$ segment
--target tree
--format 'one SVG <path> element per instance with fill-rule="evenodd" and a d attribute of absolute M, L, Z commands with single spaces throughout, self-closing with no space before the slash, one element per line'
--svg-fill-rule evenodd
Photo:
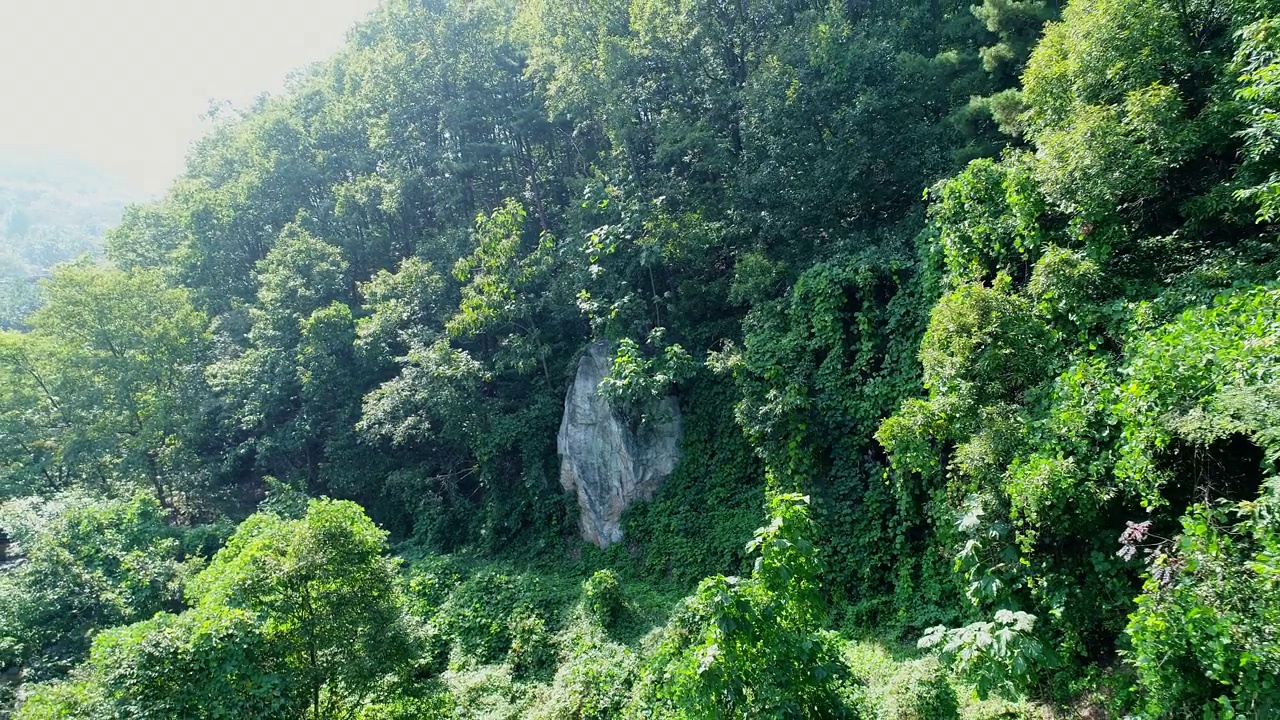
<path fill-rule="evenodd" d="M 86 264 L 62 266 L 43 287 L 48 301 L 32 318 L 29 336 L 7 335 L 0 358 L 7 390 L 28 399 L 1 411 L 10 437 L 24 456 L 18 472 L 39 472 L 44 483 L 57 489 L 71 482 L 99 487 L 140 482 L 149 485 L 162 505 L 172 508 L 179 499 L 173 495 L 198 485 L 202 478 L 195 458 L 202 404 L 207 394 L 199 370 L 209 359 L 208 318 L 193 307 L 190 291 L 168 285 L 158 272 L 145 270 L 127 272 Z"/>
<path fill-rule="evenodd" d="M 378 370 L 391 365 L 396 358 L 402 357 L 410 346 L 427 344 L 443 329 L 444 301 L 444 280 L 431 263 L 415 256 L 404 260 L 395 273 L 384 270 L 359 287 L 362 300 L 357 344 L 370 364 L 376 365 Z"/>
<path fill-rule="evenodd" d="M 321 470 L 326 461 L 326 424 L 335 423 L 344 431 L 355 422 L 337 422 L 341 414 L 357 412 L 360 387 L 352 359 L 355 328 L 349 308 L 353 287 L 347 263 L 339 248 L 315 237 L 297 225 L 290 225 L 256 269 L 257 303 L 248 310 L 249 326 L 239 353 L 222 359 L 210 369 L 211 382 L 229 407 L 227 436 L 245 438 L 243 452 L 250 453 L 260 471 L 282 477 L 301 476 L 315 489 L 321 489 Z"/>
<path fill-rule="evenodd" d="M 1274 364 L 1267 328 L 1274 328 L 1271 284 L 1278 265 L 1273 229 L 1253 223 L 1267 216 L 1266 179 L 1270 170 L 1267 26 L 1254 24 L 1263 9 L 1246 4 L 1224 7 L 1148 0 L 1081 0 L 1066 7 L 1061 21 L 1049 25 L 1025 67 L 1021 123 L 1029 149 L 974 163 L 933 191 L 933 230 L 927 238 L 943 290 L 919 348 L 928 399 L 907 399 L 876 433 L 894 468 L 899 492 L 928 498 L 935 542 L 949 547 L 968 608 L 961 628 L 934 627 L 925 640 L 957 651 L 956 664 L 983 688 L 1011 681 L 1024 687 L 1051 683 L 1046 668 L 1062 658 L 1084 661 L 1115 645 L 1124 631 L 1145 650 L 1132 655 L 1142 692 L 1151 692 L 1161 712 L 1214 712 L 1209 689 L 1178 687 L 1190 668 L 1228 661 L 1195 635 L 1215 628 L 1190 622 L 1164 647 L 1155 638 L 1171 613 L 1230 614 L 1236 610 L 1215 600 L 1192 612 L 1192 594 L 1219 592 L 1202 575 L 1177 584 L 1187 593 L 1156 592 L 1149 581 L 1140 622 L 1129 616 L 1141 579 L 1111 538 L 1136 526 L 1159 534 L 1201 519 L 1197 503 L 1253 501 L 1274 468 L 1272 395 L 1255 384 Z M 1243 677 L 1222 675 L 1222 682 L 1261 697 L 1270 690 Z M 1269 608 L 1269 591 L 1258 591 L 1256 601 Z"/>
<path fill-rule="evenodd" d="M 489 349 L 498 368 L 524 372 L 537 367 L 549 378 L 547 359 L 550 347 L 537 321 L 546 310 L 541 301 L 546 297 L 545 287 L 553 264 L 553 239 L 544 232 L 539 234 L 531 251 L 523 252 L 529 230 L 526 226 L 527 214 L 523 205 L 509 198 L 503 206 L 477 218 L 475 236 L 476 249 L 470 255 L 459 259 L 453 270 L 455 278 L 464 284 L 461 290 L 462 299 L 457 312 L 445 325 L 452 336 L 468 338 L 483 334 L 499 347 Z"/>
<path fill-rule="evenodd" d="M 348 501 L 312 500 L 304 517 L 292 521 L 262 512 L 247 519 L 191 585 L 191 597 L 200 609 L 225 608 L 252 613 L 265 639 L 284 660 L 287 683 L 304 694 L 311 718 L 343 718 L 377 692 L 386 677 L 410 668 L 415 652 L 415 632 L 405 616 L 396 561 L 386 556 L 386 533 L 375 526 L 359 506 Z"/>
<path fill-rule="evenodd" d="M 102 633 L 95 638 L 88 661 L 65 682 L 38 686 L 19 712 L 19 718 L 237 718 L 242 717 L 335 719 L 352 717 L 364 703 L 393 688 L 395 678 L 413 674 L 419 633 L 406 615 L 396 560 L 386 557 L 386 536 L 354 503 L 316 499 L 299 519 L 288 519 L 266 512 L 249 517 L 186 589 L 194 607 L 179 614 L 160 613 L 149 619 Z"/>

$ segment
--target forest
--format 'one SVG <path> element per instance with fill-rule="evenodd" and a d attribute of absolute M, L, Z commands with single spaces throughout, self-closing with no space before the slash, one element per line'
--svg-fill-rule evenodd
<path fill-rule="evenodd" d="M 55 265 L 85 254 L 100 255 L 105 230 L 118 220 L 131 195 L 122 182 L 87 164 L 44 150 L 0 145 L 0 329 L 21 328 L 24 319 L 39 303 L 38 281 Z"/>
<path fill-rule="evenodd" d="M 296 75 L 286 91 L 223 115 L 162 198 L 126 208 L 103 253 L 56 264 L 0 333 L 0 716 L 16 720 L 162 718 L 633 720 L 637 719 L 1280 718 L 1280 2 L 1273 0 L 477 0 L 384 0 L 333 57 Z M 594 348 L 603 348 L 607 372 L 595 390 L 627 438 L 647 439 L 678 423 L 679 462 L 654 492 L 625 506 L 613 541 L 587 542 L 584 498 L 562 487 L 566 400 Z"/>

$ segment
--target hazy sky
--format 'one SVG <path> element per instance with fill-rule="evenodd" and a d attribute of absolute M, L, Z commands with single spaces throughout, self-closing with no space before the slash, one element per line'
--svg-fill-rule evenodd
<path fill-rule="evenodd" d="M 348 28 L 374 8 L 378 0 L 0 0 L 0 144 L 49 149 L 86 160 L 122 178 L 137 190 L 159 194 L 180 171 L 188 147 L 202 132 L 201 116 L 213 100 L 229 100 L 238 105 L 247 104 L 262 91 L 278 91 L 289 71 L 327 57 L 340 46 Z"/>

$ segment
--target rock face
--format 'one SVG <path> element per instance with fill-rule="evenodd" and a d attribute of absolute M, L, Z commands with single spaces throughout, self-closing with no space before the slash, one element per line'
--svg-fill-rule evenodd
<path fill-rule="evenodd" d="M 603 342 L 592 345 L 579 362 L 575 379 L 567 393 L 564 412 L 556 444 L 561 458 L 560 482 L 567 491 L 576 493 L 580 511 L 580 530 L 583 538 L 603 549 L 622 539 L 620 519 L 624 510 L 637 499 L 649 500 L 674 469 L 678 460 L 681 425 L 679 405 L 674 397 L 669 396 L 650 409 L 650 422 L 636 430 L 612 408 L 608 400 L 597 393 L 598 386 L 609 370 L 611 358 Z"/>

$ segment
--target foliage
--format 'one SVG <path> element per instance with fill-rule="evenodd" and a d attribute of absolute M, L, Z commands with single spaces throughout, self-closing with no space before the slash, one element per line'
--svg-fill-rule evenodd
<path fill-rule="evenodd" d="M 375 362 L 387 362 L 402 355 L 407 348 L 428 342 L 430 329 L 439 322 L 443 307 L 444 282 L 431 263 L 416 257 L 405 258 L 395 272 L 382 270 L 367 282 L 360 285 L 362 317 L 358 320 L 358 346 Z"/>
<path fill-rule="evenodd" d="M 923 272 L 896 252 L 862 252 L 815 264 L 801 275 L 787 297 L 759 305 L 746 317 L 744 347 L 728 346 L 712 358 L 712 365 L 734 377 L 742 396 L 735 409 L 736 417 L 773 476 L 785 488 L 808 488 L 814 493 L 815 513 L 825 530 L 818 539 L 829 559 L 828 581 L 857 613 L 915 625 L 937 620 L 942 600 L 932 553 L 921 552 L 917 498 L 895 493 L 884 481 L 884 470 L 870 437 L 876 425 L 905 397 L 916 392 L 920 372 L 913 357 L 922 329 L 921 307 L 931 296 Z"/>
<path fill-rule="evenodd" d="M 0 414 L 6 439 L 4 472 L 0 477 L 0 496 L 11 497 L 38 492 L 54 492 L 78 485 L 100 489 L 141 482 L 149 486 L 164 506 L 198 507 L 208 497 L 195 453 L 199 438 L 199 405 L 205 393 L 198 371 L 208 359 L 207 317 L 194 308 L 189 290 L 169 286 L 160 273 L 149 270 L 126 272 L 84 263 L 61 267 L 43 286 L 46 304 L 30 318 L 31 333 L 0 336 L 0 386 L 7 399 Z M 203 491 L 185 498 L 177 494 L 197 490 Z"/>
<path fill-rule="evenodd" d="M 182 532 L 167 525 L 165 513 L 153 497 L 140 493 L 130 498 L 97 500 L 78 494 L 10 501 L 0 507 L 0 532 L 12 541 L 10 553 L 18 558 L 16 566 L 0 571 L 0 667 L 20 671 L 33 681 L 58 678 L 87 654 L 89 642 L 97 631 L 147 618 L 158 612 L 181 607 L 184 583 L 200 568 L 200 557 L 189 557 Z"/>
<path fill-rule="evenodd" d="M 1052 664 L 1053 659 L 1033 633 L 1036 617 L 1020 611 L 1001 610 L 996 612 L 994 621 L 984 621 L 953 629 L 938 626 L 930 629 L 919 641 L 919 648 L 940 646 L 943 654 L 953 659 L 956 671 L 973 682 L 979 697 L 985 699 L 992 689 L 1008 686 L 1015 693 L 1021 691 L 1039 664 Z"/>
<path fill-rule="evenodd" d="M 262 634 L 286 664 L 289 687 L 304 694 L 313 716 L 336 717 L 348 712 L 378 690 L 384 678 L 407 667 L 416 654 L 415 631 L 407 619 L 395 561 L 386 557 L 385 533 L 376 527 L 356 504 L 344 501 L 312 500 L 304 517 L 292 520 L 262 513 L 249 517 L 191 585 L 191 595 L 199 608 L 225 608 L 245 610 L 258 620 Z"/>
<path fill-rule="evenodd" d="M 548 349 L 539 337 L 540 331 L 535 322 L 539 307 L 531 298 L 537 296 L 536 285 L 544 281 L 552 262 L 550 253 L 554 240 L 544 232 L 538 239 L 534 248 L 526 257 L 519 257 L 527 216 L 525 209 L 514 200 L 508 199 L 503 206 L 477 218 L 475 237 L 477 247 L 471 255 L 459 259 L 453 270 L 454 278 L 466 284 L 461 288 L 462 299 L 457 312 L 445 325 L 449 333 L 456 336 L 473 336 L 491 328 L 505 349 L 497 363 L 521 370 L 539 367 L 547 374 L 546 355 Z"/>
<path fill-rule="evenodd" d="M 1131 380 L 1120 393 L 1117 415 L 1125 431 L 1116 468 L 1117 479 L 1131 484 L 1147 504 L 1157 505 L 1164 501 L 1160 494 L 1166 483 L 1188 481 L 1161 467 L 1158 455 L 1180 435 L 1207 446 L 1238 432 L 1250 437 L 1272 457 L 1276 452 L 1268 432 L 1273 414 L 1271 394 L 1258 383 L 1276 367 L 1277 359 L 1268 347 L 1280 322 L 1280 291 L 1266 286 L 1224 293 L 1205 306 L 1188 309 L 1172 321 L 1132 338 L 1124 372 Z M 1257 480 L 1252 487 L 1223 485 L 1209 490 L 1223 497 L 1257 492 Z"/>
<path fill-rule="evenodd" d="M 663 632 L 663 638 L 644 669 L 635 700 L 628 708 L 629 717 L 655 713 L 665 717 L 750 717 L 760 713 L 775 717 L 845 717 L 849 711 L 839 689 L 845 673 L 828 634 L 820 629 L 825 615 L 817 585 L 818 562 L 805 497 L 792 494 L 770 498 L 771 524 L 759 530 L 748 548 L 760 552 L 750 579 L 714 577 L 700 583 L 697 593 L 686 601 Z"/>
<path fill-rule="evenodd" d="M 548 697 L 531 715 L 539 720 L 568 720 L 572 718 L 587 720 L 604 720 L 622 716 L 639 673 L 640 656 L 636 651 L 611 639 L 595 614 L 584 601 L 573 612 L 561 637 L 564 657 L 553 679 Z"/>
<path fill-rule="evenodd" d="M 546 624 L 541 618 L 531 615 L 520 615 L 512 618 L 509 624 L 511 643 L 507 656 L 507 660 L 516 675 L 527 675 L 553 667 L 556 658 L 555 649 L 546 628 Z"/>
<path fill-rule="evenodd" d="M 626 599 L 623 593 L 616 574 L 610 570 L 602 570 L 594 573 L 586 582 L 583 589 L 584 602 L 594 618 L 606 627 L 613 623 L 626 608 Z"/>
<path fill-rule="evenodd" d="M 484 663 L 493 662 L 514 653 L 513 658 L 537 659 L 543 648 L 528 645 L 535 635 L 544 635 L 537 641 L 545 644 L 546 615 L 550 613 L 538 577 L 514 576 L 490 571 L 480 573 L 458 584 L 434 613 L 433 624 L 453 642 L 455 657 Z M 513 645 L 518 638 L 525 645 L 518 649 Z"/>
<path fill-rule="evenodd" d="M 759 459 L 733 419 L 734 386 L 729 382 L 701 369 L 682 395 L 681 461 L 651 502 L 633 504 L 623 516 L 625 544 L 636 549 L 625 561 L 648 577 L 673 579 L 687 588 L 709 574 L 740 572 L 746 559 L 741 538 L 748 537 L 757 526 L 765 475 Z"/>
<path fill-rule="evenodd" d="M 1147 578 L 1127 630 L 1145 714 L 1152 718 L 1211 712 L 1221 717 L 1265 717 L 1280 708 L 1280 689 L 1276 683 L 1280 664 L 1280 646 L 1276 634 L 1280 605 L 1276 584 L 1280 574 L 1280 537 L 1277 533 L 1275 481 L 1259 501 L 1192 507 L 1182 521 L 1182 532 L 1160 547 L 1147 559 Z"/>
<path fill-rule="evenodd" d="M 262 512 L 247 519 L 207 566 L 186 588 L 194 607 L 178 615 L 158 613 L 154 618 L 101 633 L 95 638 L 89 659 L 66 682 L 40 688 L 21 710 L 20 717 L 241 717 L 245 716 L 334 718 L 348 716 L 372 698 L 385 699 L 389 679 L 414 672 L 417 631 L 406 615 L 395 562 L 385 556 L 385 536 L 354 503 L 328 500 L 311 501 L 303 517 L 292 520 Z"/>
<path fill-rule="evenodd" d="M 1276 173 L 1275 163 L 1277 135 L 1277 106 L 1280 102 L 1280 68 L 1276 55 L 1278 20 L 1273 17 L 1258 20 L 1241 30 L 1242 40 L 1234 60 L 1241 71 L 1236 97 L 1244 104 L 1245 126 L 1241 133 L 1244 139 L 1245 161 L 1241 164 L 1240 173 L 1246 182 L 1257 183 L 1236 191 L 1239 198 L 1255 202 L 1258 207 L 1257 216 L 1260 221 L 1272 222 L 1280 215 L 1280 177 Z"/>
<path fill-rule="evenodd" d="M 929 492 L 934 533 L 952 554 L 972 605 L 961 626 L 931 631 L 926 641 L 947 645 L 976 677 L 979 690 L 1005 683 L 1057 693 L 1081 664 L 1120 644 L 1138 580 L 1109 542 L 1127 518 L 1144 508 L 1155 527 L 1174 525 L 1198 501 L 1253 499 L 1271 462 L 1269 395 L 1249 373 L 1270 371 L 1268 277 L 1274 262 L 1268 228 L 1251 225 L 1250 192 L 1235 192 L 1240 176 L 1256 182 L 1264 170 L 1240 161 L 1239 147 L 1266 135 L 1241 131 L 1265 116 L 1265 95 L 1250 109 L 1247 85 L 1260 79 L 1236 68 L 1265 68 L 1266 55 L 1248 30 L 1262 7 L 1214 8 L 1135 0 L 1081 0 L 1068 6 L 1031 53 L 1023 79 L 1022 131 L 1029 148 L 978 162 L 940 187 L 931 213 L 944 261 L 944 295 L 934 308 L 919 352 L 928 399 L 910 399 L 878 429 L 900 488 Z M 1043 661 L 1066 658 L 1069 668 L 1050 674 Z M 1129 656 L 1140 676 L 1148 661 Z"/>
<path fill-rule="evenodd" d="M 863 692 L 869 716 L 886 720 L 894 719 L 911 720 L 942 720 L 959 717 L 960 703 L 944 669 L 934 655 L 900 661 L 875 642 L 861 641 L 848 645 L 845 656 L 853 674 L 865 684 Z"/>
<path fill-rule="evenodd" d="M 982 281 L 992 279 L 998 272 L 1017 273 L 1036 250 L 1045 243 L 1047 233 L 1041 222 L 1046 209 L 1044 200 L 1032 174 L 1033 164 L 1024 155 L 1012 154 L 998 162 L 988 159 L 974 161 L 959 174 L 943 183 L 930 212 L 940 228 L 939 243 L 943 249 L 949 277 L 959 281 Z"/>
<path fill-rule="evenodd" d="M 688 379 L 693 372 L 695 365 L 690 355 L 678 344 L 662 346 L 662 339 L 665 333 L 664 328 L 654 328 L 650 333 L 646 343 L 655 350 L 656 356 L 652 358 L 646 357 L 640 346 L 628 337 L 619 341 L 609 373 L 600 383 L 599 392 L 624 409 L 641 408 L 660 400 L 670 391 L 671 387 Z"/>
<path fill-rule="evenodd" d="M 263 634 L 255 617 L 246 611 L 194 610 L 180 615 L 158 614 L 151 620 L 110 630 L 96 638 L 88 663 L 78 669 L 69 683 L 38 686 L 22 706 L 17 718 L 80 718 L 91 720 L 123 717 L 146 718 L 226 718 L 249 717 L 278 718 L 298 717 L 306 698 L 289 685 L 282 658 Z"/>
<path fill-rule="evenodd" d="M 412 692 L 406 692 L 384 701 L 370 703 L 361 708 L 358 717 L 362 720 L 413 720 L 426 717 L 448 718 L 458 715 L 457 701 L 446 686 L 438 681 L 417 684 Z"/>
<path fill-rule="evenodd" d="M 1122 0 L 666 3 L 647 0 L 386 0 L 331 58 L 298 75 L 285 92 L 217 120 L 165 197 L 129 210 L 107 243 L 108 262 L 58 267 L 40 289 L 42 308 L 0 334 L 0 498 L 154 497 L 81 502 L 105 541 L 98 555 L 80 533 L 28 534 L 53 551 L 0 572 L 4 662 L 57 676 L 103 626 L 117 624 L 69 683 L 42 686 L 24 712 L 96 713 L 126 702 L 185 714 L 202 692 L 212 713 L 244 678 L 280 679 L 279 708 L 345 716 L 838 716 L 844 713 L 954 714 L 937 659 L 914 660 L 888 688 L 850 679 L 826 623 L 828 606 L 851 633 L 876 631 L 935 642 L 980 692 L 1026 692 L 1066 705 L 1132 673 L 1134 688 L 1110 698 L 1115 713 L 1258 715 L 1273 701 L 1271 478 L 1280 455 L 1277 337 L 1277 12 L 1274 1 Z M 600 390 L 635 424 L 680 403 L 683 461 L 654 498 L 625 510 L 625 542 L 599 553 L 575 542 L 572 502 L 557 485 L 556 432 L 578 357 L 593 342 L 611 347 L 614 362 Z M 0 253 L 0 292 L 24 309 L 38 300 L 18 279 L 67 255 L 0 187 L 0 229 L 21 251 Z M 187 558 L 218 543 L 218 527 L 259 507 L 194 584 Z M 644 610 L 652 593 L 682 593 L 709 575 L 670 620 Z M 417 559 L 404 587 L 375 518 Z M 203 653 L 226 661 L 228 672 L 173 679 Z M 773 522 L 742 549 L 764 492 Z"/>

